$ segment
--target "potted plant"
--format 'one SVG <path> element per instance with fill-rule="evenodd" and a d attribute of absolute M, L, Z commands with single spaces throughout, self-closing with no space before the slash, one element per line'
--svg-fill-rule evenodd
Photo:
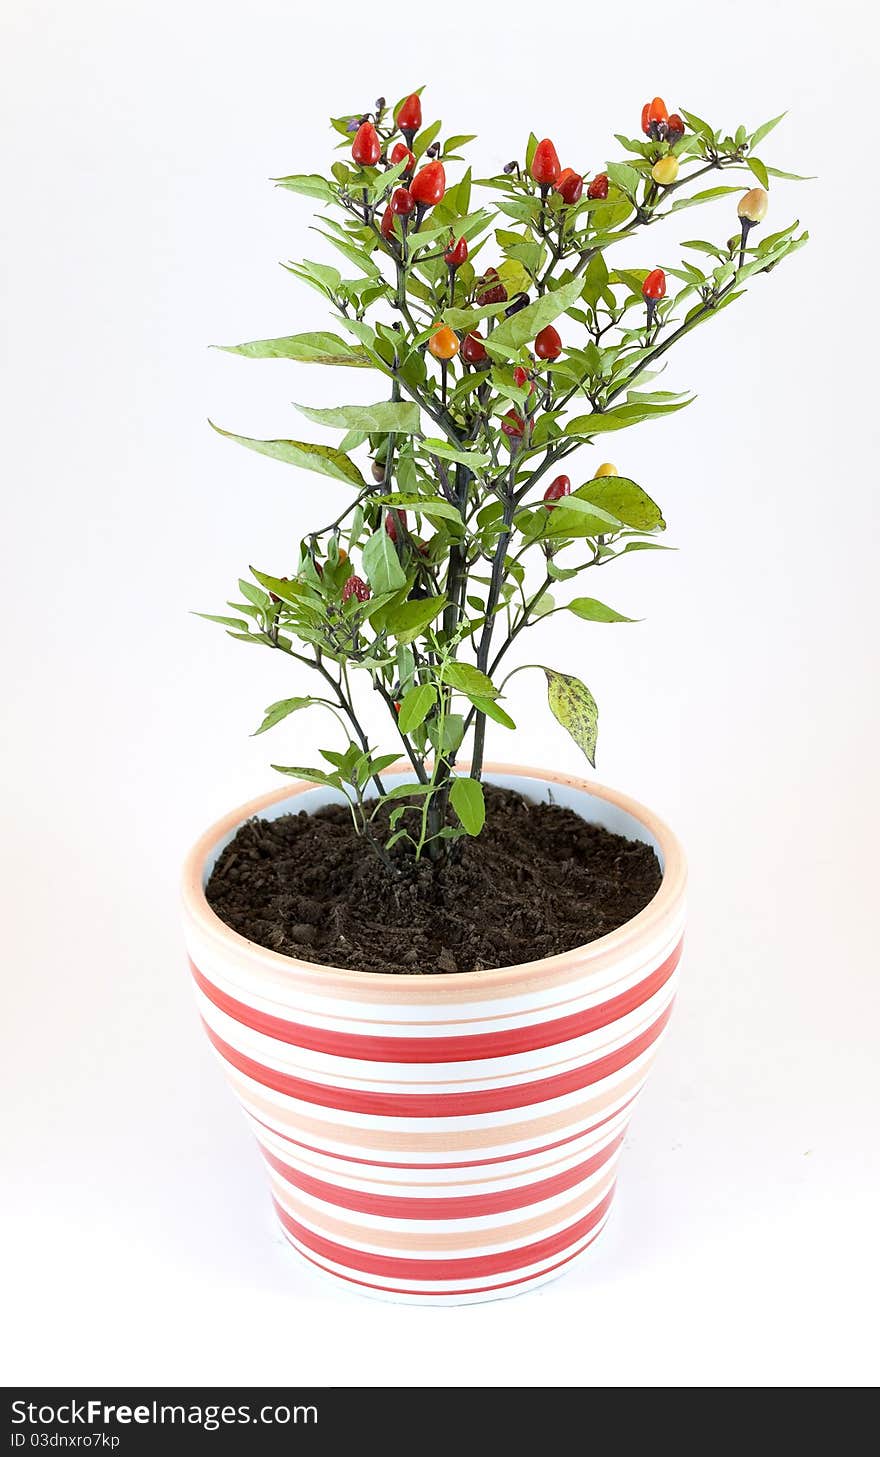
<path fill-rule="evenodd" d="M 335 367 L 343 381 L 363 372 L 376 403 L 297 409 L 313 424 L 337 432 L 334 443 L 229 436 L 252 450 L 326 479 L 300 550 L 254 568 L 219 621 L 234 639 L 267 647 L 293 670 L 256 730 L 262 735 L 311 706 L 328 716 L 333 736 L 318 766 L 278 764 L 285 786 L 231 812 L 198 841 L 185 866 L 186 935 L 204 1024 L 265 1154 L 283 1231 L 307 1261 L 356 1289 L 400 1299 L 464 1302 L 517 1293 L 552 1277 L 591 1244 L 606 1220 L 625 1128 L 671 1012 L 684 920 L 685 861 L 673 834 L 648 810 L 606 787 L 551 771 L 487 765 L 485 735 L 515 731 L 504 691 L 512 676 L 529 671 L 556 718 L 594 764 L 599 711 L 588 685 L 558 662 L 510 663 L 509 650 L 553 613 L 570 612 L 591 627 L 630 620 L 582 586 L 625 554 L 662 548 L 663 514 L 647 489 L 600 457 L 607 435 L 685 408 L 690 397 L 657 386 L 667 352 L 805 242 L 795 222 L 773 234 L 763 228 L 771 178 L 788 176 L 763 162 L 757 150 L 777 121 L 727 134 L 655 97 L 643 109 L 639 136 L 618 138 L 625 160 L 562 167 L 553 142 L 530 137 L 523 156 L 478 183 L 460 157 L 472 136 L 444 135 L 416 94 L 332 121 L 340 150 L 328 173 L 285 177 L 278 184 L 320 203 L 319 229 L 339 263 L 289 263 L 290 272 L 328 299 L 333 328 L 234 346 L 231 353 Z M 668 267 L 653 228 L 663 217 L 726 196 L 718 238 L 683 243 L 684 259 Z M 621 266 L 615 245 L 652 228 L 645 267 Z"/>

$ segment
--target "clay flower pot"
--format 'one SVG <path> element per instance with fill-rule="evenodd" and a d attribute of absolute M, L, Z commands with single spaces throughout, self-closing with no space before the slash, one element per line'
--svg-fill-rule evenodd
<path fill-rule="evenodd" d="M 199 840 L 186 861 L 184 888 L 186 938 L 203 1024 L 265 1157 L 274 1203 L 286 1238 L 310 1264 L 359 1292 L 419 1303 L 466 1303 L 517 1294 L 554 1278 L 594 1242 L 609 1215 L 626 1128 L 672 1012 L 684 922 L 685 863 L 676 837 L 650 811 L 614 791 L 563 774 L 498 766 L 485 777 L 537 800 L 549 797 L 613 831 L 653 844 L 664 872 L 660 889 L 646 908 L 617 931 L 571 952 L 516 966 L 450 975 L 381 975 L 306 963 L 263 949 L 226 927 L 208 906 L 203 888 L 217 856 L 246 818 L 320 808 L 333 792 L 305 784 L 286 785 L 228 814 Z M 389 784 L 408 778 L 392 771 Z"/>

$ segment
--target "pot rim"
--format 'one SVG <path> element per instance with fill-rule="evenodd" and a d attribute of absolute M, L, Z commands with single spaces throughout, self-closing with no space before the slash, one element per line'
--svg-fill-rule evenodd
<path fill-rule="evenodd" d="M 623 953 L 656 938 L 657 929 L 682 905 L 687 879 L 686 861 L 681 843 L 666 823 L 645 806 L 621 792 L 580 777 L 541 768 L 492 762 L 483 766 L 485 773 L 530 778 L 570 787 L 606 801 L 628 813 L 653 835 L 662 853 L 664 866 L 660 888 L 645 908 L 614 931 L 562 953 L 512 965 L 426 977 L 410 974 L 366 971 L 301 960 L 260 946 L 229 927 L 208 904 L 202 883 L 205 863 L 218 841 L 269 806 L 315 788 L 314 784 L 299 780 L 260 795 L 216 820 L 194 843 L 183 863 L 182 897 L 186 915 L 207 938 L 236 947 L 241 955 L 271 971 L 297 975 L 330 989 L 375 987 L 385 989 L 420 986 L 436 994 L 438 981 L 450 988 L 510 986 L 511 981 L 527 981 L 541 972 L 560 973 Z M 404 759 L 389 767 L 388 773 L 403 772 L 410 767 Z"/>

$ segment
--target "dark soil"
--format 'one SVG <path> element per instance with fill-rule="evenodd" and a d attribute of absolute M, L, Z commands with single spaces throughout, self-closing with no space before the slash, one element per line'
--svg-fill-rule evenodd
<path fill-rule="evenodd" d="M 652 848 L 587 823 L 571 811 L 551 803 L 535 804 L 512 792 L 486 786 L 487 821 L 479 838 L 455 840 L 449 860 L 441 867 L 400 859 L 398 876 L 390 873 L 376 853 L 355 834 L 348 810 L 341 806 L 246 822 L 220 856 L 207 888 L 207 900 L 222 921 L 253 942 L 301 960 L 368 971 L 414 974 L 454 973 L 522 963 L 569 950 L 615 930 L 645 907 L 660 886 L 661 872 Z"/>

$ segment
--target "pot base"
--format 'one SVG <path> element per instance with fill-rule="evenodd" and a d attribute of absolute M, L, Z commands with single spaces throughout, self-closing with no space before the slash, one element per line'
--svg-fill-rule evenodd
<path fill-rule="evenodd" d="M 305 1268 L 323 1288 L 333 1285 L 338 1292 L 344 1291 L 385 1303 L 431 1307 L 474 1305 L 516 1298 L 533 1292 L 560 1279 L 577 1262 L 590 1251 L 608 1223 L 611 1213 L 608 1209 L 588 1240 L 575 1251 L 542 1272 L 488 1288 L 453 1291 L 419 1291 L 388 1287 L 338 1273 L 314 1259 L 282 1227 L 281 1234 L 290 1250 L 304 1262 L 299 1268 Z"/>

